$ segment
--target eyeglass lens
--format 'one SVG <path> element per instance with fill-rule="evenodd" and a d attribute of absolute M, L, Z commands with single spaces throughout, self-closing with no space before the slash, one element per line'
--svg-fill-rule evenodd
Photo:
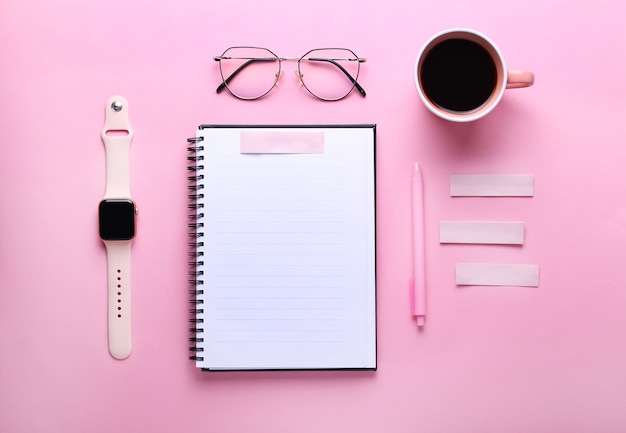
<path fill-rule="evenodd" d="M 250 47 L 233 47 L 225 51 L 220 60 L 220 69 L 223 81 L 230 92 L 237 97 L 244 99 L 254 99 L 262 97 L 270 91 L 275 85 L 280 75 L 280 62 L 277 56 L 267 49 Z"/>
<path fill-rule="evenodd" d="M 341 99 L 348 95 L 354 87 L 359 74 L 360 64 L 356 55 L 349 50 L 343 49 L 317 49 L 309 52 L 302 57 L 299 62 L 299 70 L 301 82 L 307 89 L 312 94 L 322 99 L 329 100 L 334 100 Z"/>
<path fill-rule="evenodd" d="M 231 47 L 220 58 L 220 70 L 224 84 L 233 95 L 242 99 L 256 99 L 264 96 L 273 89 L 280 77 L 281 71 L 281 59 L 266 48 L 248 47 Z M 298 75 L 302 84 L 312 95 L 325 100 L 336 100 L 341 99 L 348 95 L 354 87 L 359 74 L 360 64 L 359 60 L 353 52 L 347 49 L 316 49 L 308 52 L 298 60 Z"/>

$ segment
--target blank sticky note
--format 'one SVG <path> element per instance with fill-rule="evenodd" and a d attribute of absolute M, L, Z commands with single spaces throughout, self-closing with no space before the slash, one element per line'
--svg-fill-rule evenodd
<path fill-rule="evenodd" d="M 463 221 L 440 221 L 440 243 L 490 244 L 507 244 L 522 245 L 524 242 L 524 222 L 485 222 Z"/>
<path fill-rule="evenodd" d="M 534 195 L 534 176 L 525 174 L 484 174 L 480 175 L 452 175 L 450 183 L 450 196 L 513 196 L 530 197 Z"/>
<path fill-rule="evenodd" d="M 324 153 L 325 133 L 322 131 L 309 130 L 305 131 L 260 130 L 252 130 L 248 131 L 242 131 L 240 135 L 240 153 L 245 154 L 319 154 Z"/>
<path fill-rule="evenodd" d="M 515 264 L 497 264 L 475 263 L 458 263 L 456 267 L 456 285 L 505 286 L 539 287 L 539 265 Z"/>

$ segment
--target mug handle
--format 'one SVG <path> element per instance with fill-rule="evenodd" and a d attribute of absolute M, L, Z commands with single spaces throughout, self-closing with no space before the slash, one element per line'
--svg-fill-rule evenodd
<path fill-rule="evenodd" d="M 507 74 L 507 82 L 506 89 L 519 88 L 523 88 L 531 86 L 534 84 L 534 75 L 532 72 L 519 70 L 509 70 Z"/>

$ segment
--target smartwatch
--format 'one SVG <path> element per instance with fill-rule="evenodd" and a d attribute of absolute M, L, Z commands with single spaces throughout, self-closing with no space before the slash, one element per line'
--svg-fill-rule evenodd
<path fill-rule="evenodd" d="M 107 262 L 108 345 L 111 356 L 117 359 L 125 359 L 130 355 L 132 346 L 131 330 L 131 244 L 136 234 L 137 207 L 131 197 L 130 188 L 129 151 L 133 133 L 129 120 L 128 102 L 122 96 L 113 96 L 107 101 L 104 127 L 101 134 L 105 149 L 106 159 L 106 185 L 104 197 L 99 206 L 99 234 L 106 248 Z"/>

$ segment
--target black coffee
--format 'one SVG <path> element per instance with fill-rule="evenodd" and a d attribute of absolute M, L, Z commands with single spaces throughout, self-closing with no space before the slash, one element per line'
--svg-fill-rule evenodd
<path fill-rule="evenodd" d="M 421 68 L 421 80 L 424 93 L 433 103 L 441 108 L 452 111 L 465 112 L 477 109 L 489 99 L 496 86 L 497 76 L 496 65 L 487 50 L 477 43 L 463 39 L 450 39 L 442 42 L 430 50 L 424 59 Z"/>

